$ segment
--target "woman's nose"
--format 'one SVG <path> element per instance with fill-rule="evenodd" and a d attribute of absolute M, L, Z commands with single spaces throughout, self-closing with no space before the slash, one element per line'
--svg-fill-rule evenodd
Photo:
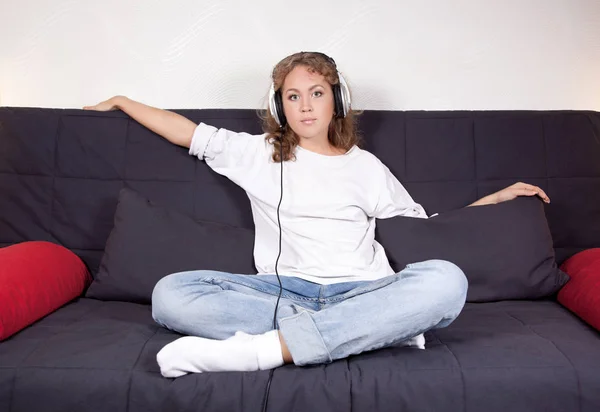
<path fill-rule="evenodd" d="M 307 103 L 303 103 L 301 107 L 301 111 L 304 112 L 310 112 L 312 111 L 312 107 L 311 105 Z"/>

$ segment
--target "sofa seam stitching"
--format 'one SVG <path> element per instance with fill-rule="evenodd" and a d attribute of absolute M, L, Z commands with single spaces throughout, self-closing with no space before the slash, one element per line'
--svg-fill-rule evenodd
<path fill-rule="evenodd" d="M 139 361 L 141 357 L 143 352 L 150 340 L 155 337 L 160 329 L 159 327 L 155 327 L 154 333 L 148 338 L 142 347 L 140 351 L 136 360 L 131 368 L 129 375 L 129 382 L 127 392 L 127 399 L 126 412 L 129 412 L 131 403 L 131 389 L 132 385 L 133 375 L 135 368 Z"/>
<path fill-rule="evenodd" d="M 468 370 L 481 370 L 496 369 L 511 370 L 516 369 L 520 370 L 524 369 L 528 370 L 549 369 L 567 369 L 571 370 L 570 366 L 567 365 L 563 366 L 540 366 L 538 367 L 530 366 L 466 366 L 461 369 Z M 52 366 L 42 366 L 36 365 L 34 366 L 21 366 L 17 369 L 40 369 L 63 370 L 90 370 L 113 371 L 126 371 L 129 369 L 117 368 L 84 367 Z M 452 371 L 459 370 L 462 368 L 453 367 L 449 368 L 409 368 L 403 369 L 408 372 L 421 371 Z M 0 366 L 0 370 L 15 369 L 18 367 L 12 366 Z"/>
<path fill-rule="evenodd" d="M 566 354 L 556 346 L 556 345 L 552 340 L 541 335 L 533 329 L 527 324 L 516 316 L 506 310 L 503 310 L 506 314 L 519 322 L 529 330 L 537 336 L 546 341 L 552 344 L 552 345 L 564 358 L 570 365 L 571 369 L 574 373 L 576 379 L 577 385 L 577 395 L 578 411 L 580 412 L 582 411 L 581 396 L 581 387 L 580 383 L 579 374 L 577 370 L 574 365 Z"/>
<path fill-rule="evenodd" d="M 467 410 L 466 393 L 466 387 L 462 365 L 455 354 L 450 348 L 447 343 L 442 340 L 441 337 L 436 334 L 435 334 L 437 338 L 448 350 L 452 356 L 453 356 L 459 367 L 460 374 L 462 386 L 463 390 L 462 391 L 463 411 L 466 412 Z"/>
<path fill-rule="evenodd" d="M 349 403 L 350 407 L 349 412 L 352 412 L 353 408 L 353 383 L 352 374 L 350 370 L 350 362 L 349 358 L 345 358 L 346 364 L 346 368 L 348 373 L 349 381 Z"/>
<path fill-rule="evenodd" d="M 477 169 L 477 149 L 475 133 L 476 131 L 475 118 L 469 117 L 471 124 L 471 134 L 473 149 L 473 180 L 475 184 L 475 202 L 479 197 L 479 183 Z"/>
<path fill-rule="evenodd" d="M 54 153 L 52 173 L 52 185 L 50 195 L 50 201 L 49 220 L 47 230 L 50 236 L 57 240 L 53 230 L 54 226 L 54 208 L 55 196 L 56 192 L 55 185 L 57 170 L 57 166 L 58 162 L 57 158 L 58 150 L 58 139 L 60 135 L 61 128 L 63 116 L 59 116 L 54 142 Z"/>
<path fill-rule="evenodd" d="M 13 411 L 13 403 L 17 377 L 18 369 L 16 366 L 14 369 L 13 367 L 14 376 L 13 376 L 11 388 L 9 402 L 9 406 L 8 410 L 9 412 Z"/>
<path fill-rule="evenodd" d="M 581 179 L 600 179 L 600 175 L 590 176 L 522 176 L 517 176 L 495 177 L 483 178 L 482 183 L 492 183 L 500 181 L 508 181 L 514 179 L 536 179 L 540 180 Z M 116 182 L 125 180 L 122 178 L 101 178 L 89 176 L 57 176 L 38 173 L 28 173 L 0 171 L 0 175 L 11 175 L 23 177 L 45 177 L 50 178 L 57 177 L 60 179 L 75 179 L 97 181 L 112 181 Z M 403 179 L 403 182 L 411 184 L 432 183 L 466 183 L 479 182 L 479 179 L 454 179 L 444 180 L 440 179 L 418 180 L 413 180 Z M 196 180 L 166 179 L 147 178 L 149 179 L 128 178 L 127 181 L 142 182 L 173 183 L 196 183 Z"/>

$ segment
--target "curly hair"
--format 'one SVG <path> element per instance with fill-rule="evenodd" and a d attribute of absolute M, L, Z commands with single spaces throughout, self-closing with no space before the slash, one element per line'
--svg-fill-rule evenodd
<path fill-rule="evenodd" d="M 297 66 L 305 66 L 310 71 L 322 75 L 331 86 L 340 82 L 335 65 L 320 53 L 306 52 L 300 52 L 289 56 L 280 61 L 273 70 L 272 75 L 275 90 L 279 90 L 282 86 L 287 75 Z M 259 113 L 262 120 L 263 131 L 266 135 L 265 139 L 274 146 L 272 157 L 275 163 L 282 161 L 280 152 L 282 149 L 283 161 L 295 159 L 294 150 L 301 140 L 288 124 L 283 129 L 279 126 L 268 107 Z M 357 132 L 356 117 L 361 112 L 350 109 L 344 118 L 339 118 L 334 116 L 329 125 L 328 140 L 334 148 L 349 150 L 355 145 L 361 145 L 361 139 Z"/>

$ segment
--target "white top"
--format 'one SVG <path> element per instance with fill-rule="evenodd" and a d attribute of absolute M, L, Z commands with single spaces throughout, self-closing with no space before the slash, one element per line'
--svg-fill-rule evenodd
<path fill-rule="evenodd" d="M 283 276 L 294 276 L 321 284 L 329 284 L 350 281 L 374 280 L 394 274 L 383 248 L 375 239 L 375 218 L 387 218 L 399 215 L 428 218 L 422 206 L 414 202 L 406 190 L 383 163 L 372 154 L 355 146 L 343 155 L 333 156 L 322 155 L 297 146 L 295 160 L 283 162 L 283 198 L 280 209 L 280 217 L 282 232 L 282 249 L 277 271 Z M 281 191 L 281 164 L 272 161 L 273 145 L 267 142 L 264 135 L 237 133 L 200 123 L 195 130 L 190 147 L 189 153 L 204 161 L 216 172 L 225 176 L 245 190 L 250 200 L 255 226 L 254 260 L 258 274 L 275 274 L 275 265 L 279 249 L 279 231 L 277 212 Z"/>

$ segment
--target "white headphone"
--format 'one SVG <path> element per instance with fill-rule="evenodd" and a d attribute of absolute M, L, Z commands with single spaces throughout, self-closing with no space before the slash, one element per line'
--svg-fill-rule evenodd
<path fill-rule="evenodd" d="M 315 53 L 323 56 L 334 65 L 339 79 L 339 83 L 332 85 L 332 89 L 334 97 L 334 108 L 336 117 L 343 118 L 348 114 L 351 104 L 351 100 L 348 86 L 342 74 L 338 71 L 334 60 L 323 53 L 315 52 Z M 274 83 L 272 82 L 269 93 L 269 108 L 275 120 L 280 127 L 284 127 L 287 123 L 283 109 L 283 103 L 280 90 L 276 91 Z"/>

